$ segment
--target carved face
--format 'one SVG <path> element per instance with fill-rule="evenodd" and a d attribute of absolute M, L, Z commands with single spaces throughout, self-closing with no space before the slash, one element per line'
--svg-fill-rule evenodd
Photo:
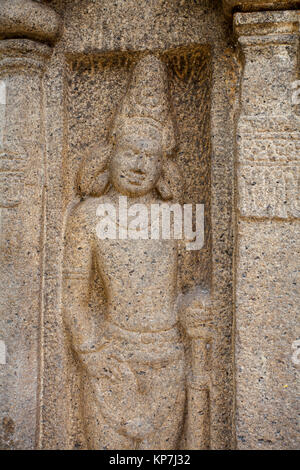
<path fill-rule="evenodd" d="M 117 191 L 130 197 L 145 195 L 155 187 L 161 174 L 162 162 L 162 152 L 159 138 L 158 141 L 151 138 L 145 133 L 144 136 L 133 134 L 120 137 L 118 140 L 115 151 L 111 159 L 110 168 L 111 181 Z"/>

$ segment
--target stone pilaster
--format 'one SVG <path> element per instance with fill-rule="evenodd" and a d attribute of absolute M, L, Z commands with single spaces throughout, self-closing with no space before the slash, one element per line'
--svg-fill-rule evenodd
<path fill-rule="evenodd" d="M 46 168 L 45 163 L 43 101 L 43 75 L 47 61 L 52 51 L 48 44 L 55 40 L 59 29 L 59 20 L 51 10 L 34 2 L 13 0 L 1 2 L 0 11 L 0 62 L 0 249 L 0 283 L 2 287 L 0 299 L 0 339 L 5 350 L 0 362 L 1 383 L 0 388 L 0 447 L 16 449 L 31 449 L 35 447 L 38 433 L 38 404 L 40 389 L 39 369 L 41 365 L 41 343 L 43 264 L 43 247 L 45 204 L 45 180 Z"/>
<path fill-rule="evenodd" d="M 298 303 L 296 274 L 299 252 L 299 221 L 300 209 L 298 197 L 299 186 L 300 122 L 294 88 L 298 78 L 299 11 L 274 12 L 238 13 L 234 15 L 234 28 L 242 52 L 243 72 L 241 80 L 240 113 L 237 124 L 237 161 L 236 165 L 237 185 L 237 241 L 235 278 L 236 282 L 236 330 L 235 349 L 236 371 L 236 429 L 237 447 L 241 449 L 290 449 L 298 447 L 294 439 L 297 434 L 296 406 L 297 365 L 293 359 L 293 348 L 297 339 L 297 325 Z"/>

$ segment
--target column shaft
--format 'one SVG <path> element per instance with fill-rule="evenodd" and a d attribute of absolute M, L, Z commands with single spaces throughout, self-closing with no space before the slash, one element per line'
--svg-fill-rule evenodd
<path fill-rule="evenodd" d="M 296 398 L 297 394 L 297 369 L 293 359 L 293 345 L 297 338 L 297 321 L 299 298 L 297 291 L 297 270 L 299 247 L 299 222 L 300 208 L 298 200 L 299 178 L 300 121 L 293 98 L 293 85 L 297 79 L 298 68 L 299 14 L 296 10 L 279 12 L 239 13 L 234 16 L 235 31 L 239 39 L 243 58 L 243 71 L 241 89 L 240 115 L 237 124 L 237 240 L 236 263 L 236 336 L 235 348 L 236 370 L 236 427 L 237 447 L 241 449 L 291 449 L 297 446 Z"/>
<path fill-rule="evenodd" d="M 0 144 L 0 213 L 1 217 L 0 242 L 1 246 L 0 255 L 0 283 L 2 287 L 0 298 L 0 339 L 5 343 L 6 355 L 0 366 L 1 379 L 0 388 L 0 415 L 2 419 L 1 448 L 30 449 L 35 446 L 37 426 L 37 409 L 41 312 L 42 297 L 41 293 L 43 262 L 44 200 L 45 163 L 44 154 L 43 97 L 42 76 L 45 63 L 51 52 L 50 47 L 29 40 L 13 39 L 0 41 L 0 87 L 1 91 Z"/>

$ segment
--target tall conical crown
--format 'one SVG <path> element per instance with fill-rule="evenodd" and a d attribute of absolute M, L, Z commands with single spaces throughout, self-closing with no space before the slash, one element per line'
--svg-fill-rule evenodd
<path fill-rule="evenodd" d="M 112 136 L 117 139 L 132 132 L 140 134 L 145 134 L 149 139 L 154 139 L 160 142 L 163 152 L 168 154 L 172 153 L 176 143 L 174 125 L 171 114 L 168 87 L 167 73 L 165 65 L 156 57 L 152 55 L 147 55 L 140 60 L 134 69 L 132 78 L 122 103 L 120 111 L 115 121 L 113 129 Z"/>

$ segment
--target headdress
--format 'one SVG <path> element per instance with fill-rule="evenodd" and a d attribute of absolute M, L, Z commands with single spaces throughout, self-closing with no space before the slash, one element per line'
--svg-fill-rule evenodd
<path fill-rule="evenodd" d="M 163 62 L 153 55 L 147 55 L 139 61 L 134 70 L 129 86 L 122 102 L 113 126 L 112 137 L 115 141 L 125 135 L 135 134 L 142 135 L 159 142 L 164 153 L 171 154 L 176 144 L 174 125 L 170 108 L 170 102 L 168 90 L 168 84 L 166 67 Z"/>

